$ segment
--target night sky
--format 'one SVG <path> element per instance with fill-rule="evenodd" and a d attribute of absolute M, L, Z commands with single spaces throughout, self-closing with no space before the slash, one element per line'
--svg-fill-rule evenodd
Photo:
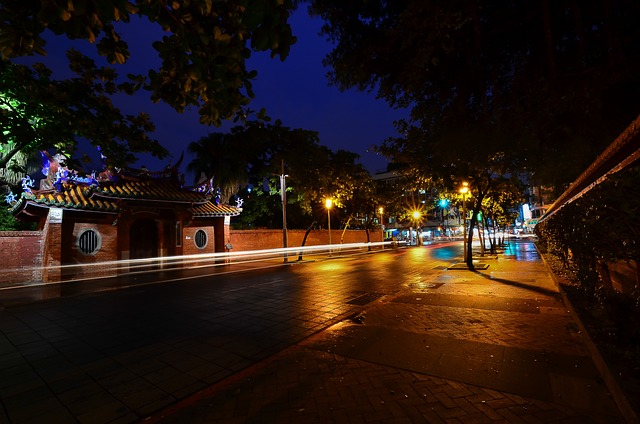
<path fill-rule="evenodd" d="M 392 122 L 407 115 L 407 111 L 391 110 L 384 101 L 375 99 L 374 93 L 364 93 L 353 90 L 342 93 L 335 87 L 330 87 L 326 78 L 327 68 L 323 67 L 322 59 L 332 46 L 318 34 L 322 23 L 321 19 L 309 17 L 304 6 L 293 13 L 290 23 L 298 41 L 292 48 L 289 56 L 283 63 L 279 58 L 271 59 L 268 53 L 253 53 L 247 69 L 256 69 L 258 74 L 253 86 L 256 97 L 249 106 L 253 111 L 265 107 L 272 120 L 280 119 L 285 127 L 300 128 L 319 132 L 320 143 L 332 149 L 345 149 L 359 154 L 361 163 L 372 173 L 384 171 L 387 161 L 371 150 L 372 145 L 381 143 L 387 137 L 397 135 Z M 186 150 L 187 145 L 212 132 L 226 132 L 235 124 L 229 123 L 220 128 L 204 126 L 197 121 L 199 117 L 195 108 L 188 109 L 184 114 L 179 114 L 167 105 L 149 101 L 149 92 L 141 92 L 134 98 L 123 96 L 115 99 L 116 105 L 127 113 L 138 113 L 144 111 L 150 114 L 157 130 L 151 135 L 171 152 L 171 157 L 160 161 L 149 157 L 141 157 L 138 164 L 154 170 L 176 162 L 184 150 L 185 156 L 182 171 L 191 159 Z M 124 67 L 114 66 L 118 73 L 124 75 L 129 72 L 145 72 L 150 67 L 160 63 L 151 45 L 152 39 L 156 38 L 145 21 L 132 17 L 131 24 L 124 24 L 119 28 L 131 51 L 131 57 Z M 17 60 L 20 64 L 42 61 L 62 77 L 70 76 L 64 53 L 70 45 L 90 56 L 96 57 L 95 48 L 82 40 L 70 43 L 66 38 L 52 36 L 47 44 L 48 56 Z M 97 64 L 107 64 L 98 60 Z M 187 174 L 187 180 L 193 178 Z"/>
<path fill-rule="evenodd" d="M 302 8 L 294 13 L 290 21 L 294 33 L 298 38 L 298 42 L 293 46 L 289 57 L 283 63 L 278 59 L 273 60 L 266 54 L 254 55 L 249 66 L 259 72 L 254 85 L 256 97 L 250 106 L 255 110 L 265 107 L 271 117 L 281 119 L 284 126 L 319 131 L 320 142 L 334 150 L 341 148 L 360 154 L 362 162 L 371 173 L 385 169 L 387 161 L 370 150 L 373 144 L 380 144 L 386 137 L 398 135 L 392 122 L 409 114 L 405 111 L 393 110 L 382 100 L 375 99 L 374 93 L 364 93 L 353 90 L 341 93 L 337 87 L 329 86 L 326 76 L 328 69 L 322 66 L 322 59 L 330 50 L 330 43 L 318 35 L 322 22 L 319 18 L 310 18 L 306 12 L 306 8 Z"/>

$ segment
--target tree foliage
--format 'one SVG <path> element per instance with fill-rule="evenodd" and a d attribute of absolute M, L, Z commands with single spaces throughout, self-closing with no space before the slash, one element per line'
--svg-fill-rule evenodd
<path fill-rule="evenodd" d="M 202 174 L 208 179 L 213 179 L 213 185 L 220 188 L 223 198 L 228 201 L 235 194 L 244 200 L 242 215 L 235 220 L 238 225 L 246 227 L 253 226 L 276 228 L 282 226 L 280 189 L 280 175 L 286 174 L 288 227 L 293 228 L 305 228 L 313 221 L 326 222 L 325 198 L 331 198 L 336 206 L 337 220 L 347 220 L 349 215 L 367 214 L 372 217 L 380 204 L 374 200 L 373 180 L 362 165 L 356 163 L 359 155 L 345 150 L 333 151 L 320 143 L 317 132 L 283 126 L 279 120 L 272 124 L 261 122 L 251 122 L 244 126 L 234 127 L 229 134 L 214 133 L 190 145 L 190 150 L 198 155 L 188 166 L 198 179 Z M 245 190 L 246 185 L 250 187 L 250 191 Z"/>
<path fill-rule="evenodd" d="M 0 231 L 22 231 L 29 230 L 33 231 L 36 230 L 36 223 L 32 222 L 19 221 L 12 215 L 9 207 L 5 204 L 0 205 Z"/>
<path fill-rule="evenodd" d="M 240 149 L 234 145 L 233 137 L 229 134 L 217 133 L 212 133 L 188 145 L 188 151 L 195 155 L 195 159 L 187 166 L 187 170 L 195 174 L 195 183 L 199 184 L 211 179 L 220 191 L 220 201 L 227 204 L 233 196 L 248 184 L 248 169 L 252 154 L 246 149 Z"/>
<path fill-rule="evenodd" d="M 443 2 L 412 0 L 393 1 L 371 0 L 312 0 L 311 11 L 326 20 L 322 31 L 336 44 L 324 61 L 330 68 L 330 81 L 342 89 L 374 90 L 392 106 L 411 107 L 411 121 L 398 124 L 400 136 L 386 140 L 378 149 L 393 161 L 405 164 L 416 176 L 434 177 L 450 190 L 467 180 L 471 189 L 472 230 L 485 198 L 491 197 L 501 180 L 525 171 L 533 174 L 537 184 L 554 185 L 559 191 L 582 171 L 640 111 L 640 28 L 636 23 L 640 18 L 640 4 L 621 0 L 600 0 L 587 3 L 570 0 L 497 0 L 474 2 L 460 0 Z"/>
<path fill-rule="evenodd" d="M 124 165 L 134 161 L 136 153 L 149 152 L 159 157 L 165 156 L 167 151 L 147 135 L 155 129 L 147 114 L 142 112 L 136 116 L 123 114 L 113 103 L 110 96 L 127 86 L 116 82 L 117 75 L 109 68 L 96 68 L 94 62 L 75 51 L 69 51 L 69 57 L 73 60 L 76 77 L 61 81 L 52 79 L 50 71 L 45 66 L 36 65 L 33 70 L 25 66 L 12 64 L 5 61 L 0 62 L 0 120 L 3 130 L 0 134 L 0 168 L 5 168 L 18 151 L 28 155 L 34 151 L 50 148 L 54 148 L 71 158 L 78 143 L 82 140 L 88 140 L 95 146 L 99 146 L 112 165 Z"/>
<path fill-rule="evenodd" d="M 524 199 L 524 188 L 522 183 L 516 178 L 503 178 L 495 184 L 491 194 L 484 198 L 482 207 L 483 215 L 483 229 L 490 230 L 487 234 L 489 241 L 492 254 L 501 242 L 496 239 L 496 234 L 500 231 L 504 233 L 507 228 L 514 222 L 517 217 L 516 211 Z"/>
<path fill-rule="evenodd" d="M 354 87 L 375 92 L 394 106 L 412 106 L 413 125 L 400 126 L 402 137 L 387 142 L 381 150 L 395 160 L 408 162 L 418 170 L 437 172 L 444 166 L 446 172 L 466 179 L 464 166 L 450 167 L 450 155 L 482 155 L 488 158 L 497 153 L 512 152 L 519 160 L 519 168 L 534 172 L 541 183 L 561 187 L 575 178 L 640 111 L 640 28 L 636 23 L 640 17 L 640 4 L 623 0 L 601 0 L 587 3 L 574 1 L 498 0 L 481 2 L 457 1 L 438 2 L 411 0 L 389 2 L 380 0 L 367 1 L 313 0 L 312 11 L 326 20 L 323 30 L 337 46 L 324 60 L 331 67 L 330 80 L 342 89 Z"/>
<path fill-rule="evenodd" d="M 125 166 L 135 161 L 137 153 L 148 153 L 161 159 L 168 152 L 148 135 L 155 130 L 149 115 L 142 111 L 136 115 L 123 114 L 114 104 L 114 99 L 146 90 L 154 102 L 162 101 L 180 113 L 190 106 L 198 109 L 201 123 L 218 126 L 226 119 L 244 120 L 251 112 L 247 107 L 253 95 L 251 81 L 258 74 L 245 66 L 252 52 L 267 52 L 284 60 L 296 40 L 288 23 L 289 14 L 296 5 L 293 0 L 235 0 L 171 1 L 126 0 L 28 1 L 7 0 L 0 3 L 0 117 L 3 131 L 0 135 L 0 170 L 11 164 L 17 173 L 24 161 L 12 160 L 18 151 L 28 156 L 36 150 L 54 147 L 71 161 L 79 143 L 85 141 L 100 147 L 110 166 Z M 58 79 L 43 63 L 35 63 L 32 68 L 17 64 L 27 56 L 45 56 L 51 40 L 64 43 L 74 39 L 95 46 L 95 54 L 90 58 L 70 48 L 67 55 L 73 77 Z M 149 69 L 140 69 L 128 63 L 131 53 L 126 37 L 147 40 L 147 50 L 156 52 L 160 65 L 155 67 L 140 59 Z M 121 78 L 114 67 L 98 65 L 95 60 L 100 56 L 123 72 Z M 69 164 L 77 169 L 82 167 L 76 162 Z M 264 119 L 265 110 L 257 114 Z M 133 52 L 147 57 L 146 52 Z"/>
<path fill-rule="evenodd" d="M 47 54 L 47 31 L 69 38 L 85 40 L 95 45 L 97 52 L 112 64 L 123 64 L 129 60 L 131 53 L 122 30 L 122 25 L 137 25 L 141 30 L 132 32 L 132 36 L 147 38 L 161 61 L 159 69 L 149 69 L 146 75 L 130 75 L 137 87 L 149 90 L 152 101 L 163 101 L 182 113 L 188 105 L 198 107 L 202 123 L 220 125 L 222 120 L 231 118 L 237 113 L 243 114 L 243 110 L 253 96 L 251 81 L 256 75 L 255 71 L 246 69 L 246 61 L 253 52 L 267 51 L 283 60 L 287 57 L 290 47 L 296 40 L 287 21 L 295 3 L 290 0 L 178 0 L 169 2 L 144 0 L 131 1 L 123 0 L 28 1 L 6 0 L 0 4 L 0 53 L 3 60 L 23 56 Z M 140 21 L 133 21 L 134 16 L 148 19 L 150 25 L 142 26 Z M 160 39 L 155 39 L 153 34 L 164 32 Z"/>

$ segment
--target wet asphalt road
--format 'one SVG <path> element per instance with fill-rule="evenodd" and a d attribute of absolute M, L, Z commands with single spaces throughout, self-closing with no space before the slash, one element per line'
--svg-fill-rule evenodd
<path fill-rule="evenodd" d="M 175 422 L 252 422 L 246 415 L 252 404 L 258 417 L 266 406 L 275 414 L 268 422 L 290 421 L 298 422 L 300 408 L 295 402 L 279 403 L 302 395 L 297 387 L 282 383 L 310 377 L 288 357 L 292 347 L 306 359 L 349 358 L 359 364 L 359 375 L 377 375 L 382 371 L 367 364 L 379 364 L 394 375 L 402 369 L 487 387 L 496 404 L 490 405 L 473 393 L 480 409 L 462 411 L 473 419 L 483 407 L 485 418 L 521 406 L 531 417 L 544 422 L 536 411 L 585 421 L 584 408 L 596 406 L 595 412 L 616 418 L 615 406 L 601 385 L 534 246 L 530 243 L 512 243 L 503 255 L 511 259 L 493 263 L 485 274 L 446 270 L 461 256 L 461 244 L 404 248 L 351 256 L 317 257 L 283 266 L 281 260 L 270 260 L 254 271 L 249 264 L 154 273 L 88 282 L 0 293 L 0 423 L 124 423 L 159 419 L 175 405 L 187 405 L 172 416 Z M 250 393 L 258 388 L 250 381 L 247 388 L 232 388 L 232 381 L 258 364 L 281 361 L 279 369 L 291 373 L 260 386 L 261 397 Z M 246 393 L 249 397 L 222 418 L 194 404 L 196 395 L 220 384 L 231 389 L 228 395 L 215 397 L 227 409 Z M 354 412 L 354 404 L 342 404 L 333 397 L 327 397 L 332 412 L 342 406 L 347 415 Z M 502 390 L 539 399 L 539 404 L 525 398 L 505 407 L 505 400 L 522 399 L 495 391 Z M 307 415 L 306 422 L 342 422 L 340 416 L 320 417 Z M 331 374 L 326 376 L 331 385 L 343 383 Z M 308 392 L 312 403 L 321 398 L 316 392 Z M 271 392 L 279 397 L 276 406 L 268 399 Z M 435 394 L 439 406 L 451 407 Z M 355 390 L 366 390 L 367 385 L 357 384 Z M 357 415 L 354 422 L 361 422 L 364 415 Z M 416 382 L 416 374 L 409 375 L 410 381 Z M 544 365 L 538 371 L 533 364 Z"/>
<path fill-rule="evenodd" d="M 0 415 L 0 422 L 31 422 L 45 412 L 53 422 L 75 421 L 108 422 L 112 420 L 135 421 L 271 355 L 357 312 L 363 305 L 382 295 L 395 293 L 424 267 L 444 266 L 460 251 L 458 245 L 438 248 L 409 248 L 347 257 L 335 256 L 327 260 L 318 260 L 233 273 L 233 264 L 225 270 L 197 270 L 203 276 L 161 284 L 134 285 L 126 289 L 114 290 L 103 280 L 96 284 L 100 292 L 84 293 L 80 283 L 1 293 L 0 326 L 0 393 L 5 419 Z M 153 273 L 136 279 L 155 284 Z M 115 287 L 130 284 L 120 278 L 112 280 Z"/>

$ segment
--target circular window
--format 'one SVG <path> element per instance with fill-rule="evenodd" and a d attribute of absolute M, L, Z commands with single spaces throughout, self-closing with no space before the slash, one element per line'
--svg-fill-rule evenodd
<path fill-rule="evenodd" d="M 85 254 L 93 254 L 100 250 L 101 246 L 101 239 L 100 234 L 96 231 L 91 229 L 87 229 L 80 233 L 78 240 L 78 247 L 81 252 Z"/>
<path fill-rule="evenodd" d="M 195 244 L 199 249 L 202 249 L 206 247 L 208 239 L 207 234 L 204 230 L 198 230 L 195 234 L 194 238 Z"/>

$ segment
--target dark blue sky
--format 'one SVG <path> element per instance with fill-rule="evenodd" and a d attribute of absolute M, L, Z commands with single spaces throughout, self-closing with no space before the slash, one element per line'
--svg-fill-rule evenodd
<path fill-rule="evenodd" d="M 329 85 L 326 76 L 328 69 L 322 66 L 322 59 L 330 50 L 331 45 L 318 34 L 323 21 L 307 16 L 306 7 L 302 7 L 291 16 L 290 23 L 299 41 L 292 47 L 290 55 L 284 62 L 270 58 L 268 53 L 253 53 L 247 68 L 257 70 L 258 74 L 253 86 L 256 97 L 249 106 L 254 110 L 265 107 L 270 118 L 281 120 L 284 126 L 315 131 L 319 133 L 321 144 L 333 149 L 346 149 L 359 154 L 361 161 L 371 173 L 384 170 L 388 161 L 371 151 L 372 145 L 379 144 L 387 137 L 396 135 L 393 121 L 405 116 L 407 112 L 390 109 L 384 101 L 375 99 L 375 95 L 351 90 L 344 93 Z M 194 107 L 181 115 L 162 103 L 155 104 L 150 101 L 148 93 L 144 92 L 134 98 L 115 99 L 117 106 L 127 113 L 136 113 L 144 111 L 150 114 L 157 130 L 152 136 L 171 152 L 173 157 L 160 161 L 147 157 L 141 158 L 139 165 L 143 164 L 150 169 L 158 169 L 175 162 L 185 152 L 185 165 L 191 159 L 186 152 L 186 145 L 212 132 L 226 132 L 233 124 L 226 124 L 221 128 L 204 126 L 199 123 L 197 111 Z M 116 66 L 116 70 L 122 75 L 128 72 L 141 72 L 160 63 L 150 44 L 155 37 L 151 31 L 146 32 L 139 27 L 146 22 L 133 19 L 130 25 L 123 25 L 119 28 L 131 51 L 131 57 L 123 69 Z M 70 43 L 65 39 L 53 37 L 47 45 L 48 57 L 37 57 L 57 72 L 67 69 L 64 52 Z M 73 42 L 74 48 L 95 57 L 95 48 L 84 41 Z"/>
<path fill-rule="evenodd" d="M 266 107 L 271 117 L 281 119 L 286 126 L 319 131 L 321 143 L 333 149 L 346 149 L 360 154 L 362 163 L 372 172 L 386 168 L 386 160 L 371 151 L 371 145 L 380 144 L 386 137 L 398 135 L 392 122 L 408 114 L 404 111 L 393 110 L 382 100 L 376 100 L 373 93 L 364 93 L 353 90 L 341 93 L 337 87 L 329 86 L 326 76 L 328 69 L 322 66 L 322 59 L 330 50 L 331 45 L 318 34 L 322 23 L 320 19 L 308 17 L 304 7 L 295 12 L 290 22 L 298 41 L 292 48 L 290 56 L 283 62 L 277 59 L 272 61 L 267 55 L 256 55 L 249 65 L 258 70 L 258 76 L 254 85 L 256 98 L 252 104 L 253 109 Z"/>

